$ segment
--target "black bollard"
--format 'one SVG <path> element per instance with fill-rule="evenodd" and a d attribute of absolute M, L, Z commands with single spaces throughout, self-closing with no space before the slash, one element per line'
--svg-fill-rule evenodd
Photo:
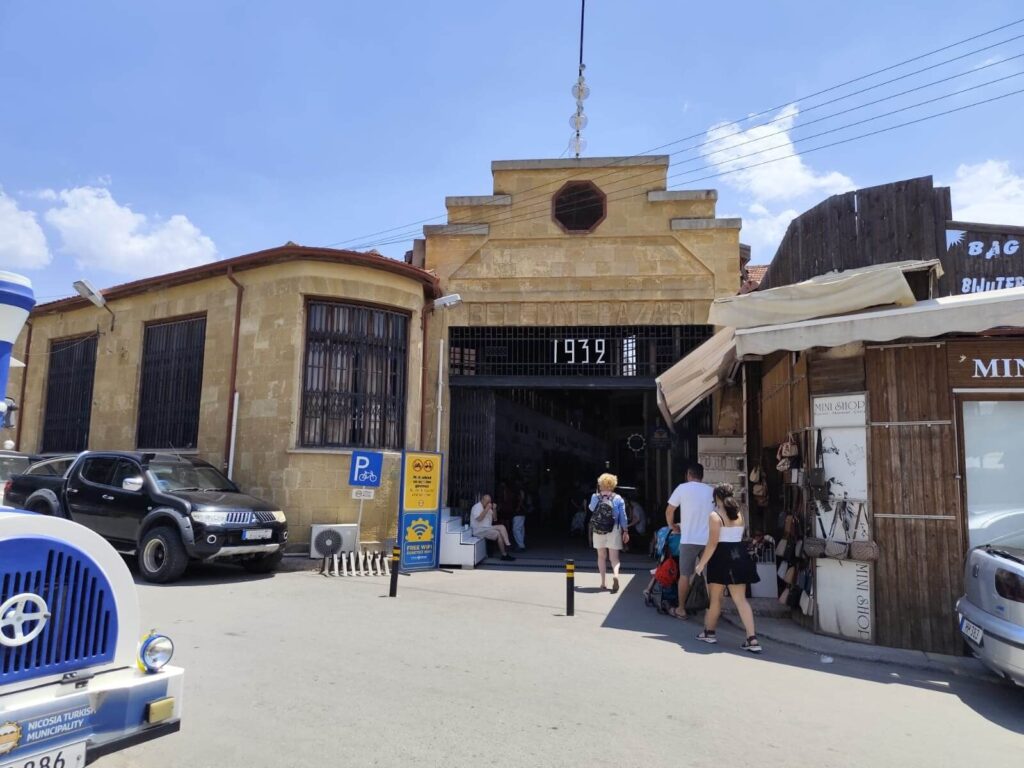
<path fill-rule="evenodd" d="M 567 579 L 566 586 L 566 616 L 574 616 L 574 572 L 575 568 L 573 559 L 566 559 L 566 575 Z"/>
<path fill-rule="evenodd" d="M 400 561 L 400 548 L 396 546 L 397 547 L 393 547 L 391 561 L 391 575 L 389 597 L 397 597 L 397 591 Z"/>

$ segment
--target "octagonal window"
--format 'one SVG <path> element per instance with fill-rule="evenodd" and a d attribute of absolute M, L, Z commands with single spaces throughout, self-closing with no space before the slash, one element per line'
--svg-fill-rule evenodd
<path fill-rule="evenodd" d="M 593 182 L 589 181 L 567 182 L 553 197 L 553 217 L 564 231 L 574 233 L 585 233 L 593 231 L 606 217 L 606 196 Z"/>

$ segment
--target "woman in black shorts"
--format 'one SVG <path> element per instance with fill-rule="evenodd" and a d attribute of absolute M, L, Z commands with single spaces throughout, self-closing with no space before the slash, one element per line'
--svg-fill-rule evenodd
<path fill-rule="evenodd" d="M 710 514 L 709 541 L 696 567 L 696 575 L 705 572 L 709 590 L 710 605 L 705 615 L 704 629 L 697 638 L 711 644 L 717 643 L 716 628 L 720 615 L 723 596 L 727 588 L 736 606 L 747 636 L 742 648 L 752 653 L 760 653 L 762 648 L 756 636 L 752 610 L 746 598 L 746 585 L 760 581 L 755 564 L 742 540 L 745 526 L 732 486 L 727 484 L 720 484 L 713 491 L 715 510 Z"/>

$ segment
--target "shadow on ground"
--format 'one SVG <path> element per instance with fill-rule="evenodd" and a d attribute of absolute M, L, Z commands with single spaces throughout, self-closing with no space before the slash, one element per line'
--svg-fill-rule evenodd
<path fill-rule="evenodd" d="M 910 686 L 954 695 L 982 717 L 1014 733 L 1024 734 L 1024 691 L 993 676 L 988 680 L 964 677 L 951 673 L 929 670 L 916 670 L 911 667 L 883 662 L 858 660 L 836 657 L 832 663 L 822 663 L 820 654 L 794 646 L 763 640 L 764 652 L 757 657 L 765 663 L 790 666 L 882 684 Z M 682 620 L 659 614 L 652 608 L 644 607 L 642 592 L 647 579 L 633 578 L 617 598 L 602 627 L 640 633 L 647 639 L 675 644 L 687 654 L 706 655 L 721 653 L 748 655 L 740 647 L 745 635 L 742 629 L 725 620 L 719 622 L 719 644 L 709 645 L 695 638 L 703 627 L 702 616 Z"/>

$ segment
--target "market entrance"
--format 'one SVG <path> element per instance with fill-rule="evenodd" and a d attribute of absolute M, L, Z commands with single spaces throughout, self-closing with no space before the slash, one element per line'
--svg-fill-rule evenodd
<path fill-rule="evenodd" d="M 449 505 L 465 513 L 483 492 L 491 495 L 499 505 L 499 517 L 506 523 L 516 510 L 526 515 L 529 545 L 587 543 L 582 511 L 600 473 L 608 471 L 618 475 L 621 493 L 646 521 L 645 532 L 657 527 L 667 494 L 696 453 L 696 435 L 707 430 L 708 408 L 700 408 L 679 425 L 674 436 L 661 428 L 653 388 L 576 389 L 572 388 L 452 387 L 451 438 L 449 469 Z M 645 536 L 636 537 L 636 547 L 643 547 Z"/>

